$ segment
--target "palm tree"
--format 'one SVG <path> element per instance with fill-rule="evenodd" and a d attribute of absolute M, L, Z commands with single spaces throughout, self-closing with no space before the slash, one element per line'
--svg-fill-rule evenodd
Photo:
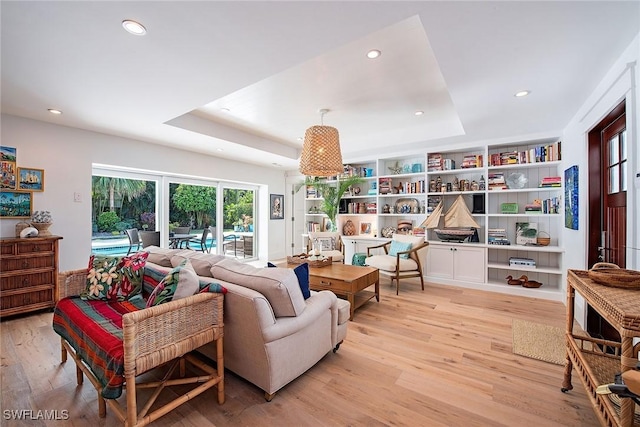
<path fill-rule="evenodd" d="M 322 198 L 322 210 L 330 220 L 333 228 L 335 228 L 336 224 L 336 217 L 338 213 L 340 201 L 347 190 L 352 186 L 365 182 L 360 176 L 351 176 L 347 177 L 340 177 L 337 183 L 322 180 L 317 177 L 306 177 L 305 184 L 315 187 L 317 195 Z"/>
<path fill-rule="evenodd" d="M 114 212 L 116 208 L 115 205 L 115 196 L 119 194 L 124 200 L 125 196 L 129 201 L 134 198 L 139 196 L 145 192 L 146 186 L 145 181 L 121 178 L 98 176 L 93 176 L 92 188 L 94 198 L 97 196 L 105 198 L 108 198 L 110 211 Z"/>

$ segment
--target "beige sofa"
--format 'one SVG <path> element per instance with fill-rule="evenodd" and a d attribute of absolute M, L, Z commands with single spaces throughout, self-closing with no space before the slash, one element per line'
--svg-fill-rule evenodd
<path fill-rule="evenodd" d="M 311 297 L 305 300 L 299 287 L 298 280 L 292 269 L 284 268 L 257 268 L 220 255 L 208 254 L 185 250 L 175 250 L 150 247 L 144 249 L 150 253 L 147 263 L 150 268 L 169 270 L 173 266 L 178 265 L 188 257 L 201 280 L 217 282 L 227 289 L 224 301 L 224 349 L 225 367 L 264 390 L 266 399 L 270 401 L 278 390 L 305 372 L 332 350 L 336 351 L 346 336 L 350 307 L 347 301 L 337 298 L 331 291 L 311 292 Z M 200 347 L 200 352 L 215 361 L 215 346 Z"/>

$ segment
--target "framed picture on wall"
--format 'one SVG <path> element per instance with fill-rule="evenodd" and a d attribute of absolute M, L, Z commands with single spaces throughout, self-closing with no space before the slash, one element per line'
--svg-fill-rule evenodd
<path fill-rule="evenodd" d="M 284 196 L 280 194 L 270 194 L 270 219 L 284 219 Z"/>
<path fill-rule="evenodd" d="M 4 160 L 0 162 L 0 189 L 16 189 L 16 162 L 4 161 Z"/>
<path fill-rule="evenodd" d="M 32 214 L 33 206 L 32 192 L 4 191 L 0 191 L 0 218 L 30 218 Z"/>
<path fill-rule="evenodd" d="M 565 178 L 565 227 L 574 230 L 578 230 L 579 226 L 579 170 L 577 164 L 565 170 L 564 180 Z"/>
<path fill-rule="evenodd" d="M 44 191 L 44 170 L 42 169 L 27 168 L 19 167 L 17 177 L 18 175 L 17 188 L 18 190 L 27 191 Z"/>
<path fill-rule="evenodd" d="M 360 234 L 367 234 L 365 235 L 371 234 L 371 223 L 367 222 L 364 222 L 360 223 Z"/>

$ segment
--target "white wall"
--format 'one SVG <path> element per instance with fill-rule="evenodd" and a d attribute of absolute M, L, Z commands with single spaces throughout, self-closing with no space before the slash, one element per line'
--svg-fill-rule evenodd
<path fill-rule="evenodd" d="M 64 238 L 60 243 L 60 271 L 85 267 L 89 256 L 91 247 L 91 186 L 92 164 L 95 163 L 214 179 L 250 183 L 260 185 L 258 215 L 260 259 L 279 259 L 287 255 L 284 239 L 286 221 L 270 220 L 268 206 L 269 193 L 285 194 L 285 173 L 281 171 L 143 142 L 2 114 L 1 145 L 17 148 L 17 166 L 45 169 L 45 192 L 34 193 L 34 210 L 50 210 L 55 221 L 50 231 Z M 0 221 L 0 237 L 15 237 L 15 224 L 20 220 L 6 219 Z M 74 193 L 80 193 L 83 199 L 80 203 L 74 201 Z"/>
<path fill-rule="evenodd" d="M 579 212 L 579 230 L 563 229 L 563 244 L 565 248 L 564 269 L 584 269 L 588 268 L 587 255 L 588 232 L 587 228 L 588 190 L 588 132 L 593 128 L 616 106 L 624 99 L 626 106 L 628 159 L 629 163 L 628 178 L 629 185 L 627 193 L 627 246 L 631 248 L 640 248 L 640 184 L 634 183 L 635 174 L 640 172 L 640 148 L 638 130 L 639 123 L 638 101 L 640 97 L 640 74 L 638 67 L 640 56 L 640 33 L 620 57 L 595 90 L 579 110 L 564 130 L 562 155 L 565 169 L 575 164 L 579 165 L 579 191 L 580 195 Z M 586 325 L 586 302 L 577 293 L 575 307 L 575 317 L 584 329 Z M 627 252 L 627 268 L 640 270 L 640 250 L 630 249 Z"/>
<path fill-rule="evenodd" d="M 640 172 L 640 154 L 638 132 L 638 101 L 640 97 L 640 74 L 638 67 L 640 56 L 640 33 L 616 62 L 595 90 L 579 110 L 564 130 L 563 141 L 563 165 L 565 169 L 576 164 L 580 166 L 579 191 L 580 195 L 579 214 L 579 230 L 563 229 L 563 245 L 566 249 L 564 260 L 565 268 L 587 269 L 587 248 L 588 168 L 588 132 L 594 127 L 617 105 L 626 98 L 626 107 L 629 169 L 628 174 L 629 187 L 627 194 L 627 246 L 636 248 L 640 247 L 640 188 L 634 181 L 635 174 Z M 627 268 L 640 269 L 640 251 L 629 249 L 627 253 Z"/>

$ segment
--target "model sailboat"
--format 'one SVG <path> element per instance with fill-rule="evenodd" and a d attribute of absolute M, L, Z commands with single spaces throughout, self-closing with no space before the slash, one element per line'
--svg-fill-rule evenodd
<path fill-rule="evenodd" d="M 465 204 L 463 197 L 460 194 L 444 216 L 444 228 L 439 228 L 443 209 L 443 201 L 441 200 L 434 210 L 420 226 L 429 229 L 433 229 L 440 240 L 461 242 L 470 237 L 470 241 L 478 241 L 477 230 L 480 226 L 475 220 Z"/>

